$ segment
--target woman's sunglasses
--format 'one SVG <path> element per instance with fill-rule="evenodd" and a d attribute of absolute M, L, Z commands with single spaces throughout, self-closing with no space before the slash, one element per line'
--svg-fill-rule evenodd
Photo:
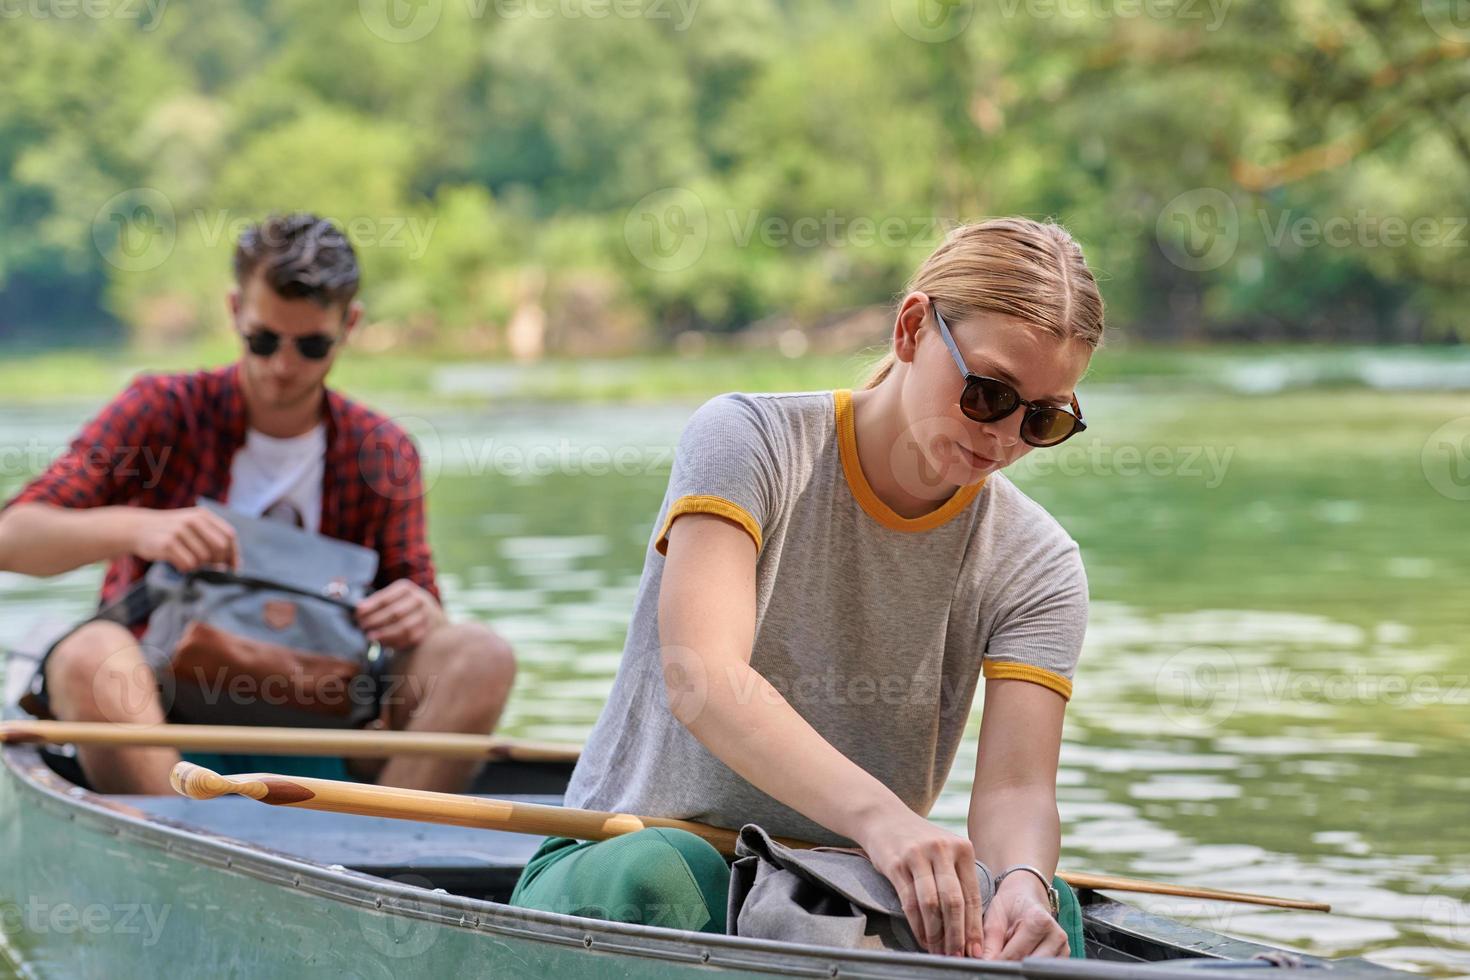
<path fill-rule="evenodd" d="M 991 423 L 1004 419 L 1024 405 L 1026 411 L 1019 430 L 1022 440 L 1031 446 L 1044 448 L 1057 445 L 1086 428 L 1075 394 L 1071 401 L 1071 410 L 1025 401 L 1012 385 L 1002 380 L 973 374 L 969 371 L 948 327 L 932 300 L 929 307 L 933 310 L 940 334 L 965 379 L 965 387 L 960 398 L 960 408 L 965 416 L 976 422 Z"/>
<path fill-rule="evenodd" d="M 337 342 L 337 338 L 325 333 L 315 333 L 291 338 L 297 350 L 302 357 L 309 360 L 319 360 L 325 358 Z M 262 357 L 270 357 L 280 349 L 283 339 L 281 334 L 266 328 L 258 328 L 242 335 L 251 354 Z"/>

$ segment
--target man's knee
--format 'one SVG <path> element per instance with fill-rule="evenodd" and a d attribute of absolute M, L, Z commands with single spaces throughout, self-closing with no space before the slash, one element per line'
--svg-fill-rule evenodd
<path fill-rule="evenodd" d="M 128 715 L 157 701 L 156 682 L 152 669 L 145 662 L 139 644 L 129 631 L 115 623 L 98 621 L 85 624 L 59 643 L 46 659 L 46 687 L 53 707 L 65 713 L 88 712 L 95 706 L 104 710 L 119 709 Z"/>
<path fill-rule="evenodd" d="M 513 650 L 507 640 L 489 628 L 477 623 L 448 624 L 429 638 L 439 652 L 435 666 L 440 674 L 449 682 L 466 684 L 476 689 L 492 688 L 506 690 L 513 683 L 516 672 L 516 662 Z"/>

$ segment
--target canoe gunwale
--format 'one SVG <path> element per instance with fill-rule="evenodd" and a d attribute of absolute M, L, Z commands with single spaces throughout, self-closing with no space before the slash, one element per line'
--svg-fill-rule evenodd
<path fill-rule="evenodd" d="M 335 865 L 330 866 L 210 832 L 129 806 L 125 797 L 108 797 L 69 783 L 50 769 L 35 746 L 16 745 L 0 748 L 0 777 L 31 798 L 30 802 L 65 819 L 189 862 L 350 906 L 478 933 L 637 959 L 792 976 L 865 978 L 989 976 L 1068 978 L 1152 978 L 1156 980 L 1198 980 L 1202 968 L 1164 962 L 1060 961 L 987 962 L 885 951 L 836 949 L 615 922 L 513 907 L 501 903 L 435 891 Z M 1179 955 L 1219 959 L 1271 948 L 1228 939 L 1229 950 L 1209 951 L 1204 940 L 1225 938 L 1104 899 L 1099 900 L 1131 911 L 1135 927 L 1154 921 L 1179 928 Z M 1365 972 L 1349 967 L 1335 972 L 1339 977 Z M 1364 963 L 1368 973 L 1394 972 Z"/>

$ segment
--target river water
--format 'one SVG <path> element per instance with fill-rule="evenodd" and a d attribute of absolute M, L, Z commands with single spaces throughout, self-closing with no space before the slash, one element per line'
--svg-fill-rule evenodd
<path fill-rule="evenodd" d="M 1464 632 L 1470 605 L 1470 398 L 1460 395 L 1318 390 L 1232 394 L 1111 390 L 1088 392 L 1089 432 L 1048 456 L 1036 453 L 1013 469 L 1015 481 L 1050 510 L 1081 544 L 1093 595 L 1091 623 L 1069 710 L 1059 781 L 1064 867 L 1317 899 L 1334 904 L 1332 915 L 1152 898 L 1137 903 L 1230 934 L 1330 956 L 1363 955 L 1382 963 L 1444 976 L 1470 974 L 1470 643 Z M 523 669 L 502 730 L 518 736 L 583 740 L 606 699 L 676 436 L 693 403 L 650 406 L 393 407 L 427 452 L 431 530 L 447 603 L 455 615 L 486 618 L 515 643 Z M 45 583 L 0 575 L 0 642 L 17 643 L 38 622 L 76 617 L 91 603 L 99 574 L 87 569 Z M 0 445 L 27 448 L 0 460 L 0 481 L 8 493 L 74 429 L 91 405 L 16 408 L 0 413 Z M 933 818 L 963 833 L 978 712 Z"/>

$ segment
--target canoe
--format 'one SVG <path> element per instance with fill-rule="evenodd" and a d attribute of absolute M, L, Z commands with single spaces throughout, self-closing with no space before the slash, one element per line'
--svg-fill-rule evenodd
<path fill-rule="evenodd" d="M 87 789 L 68 750 L 9 744 L 0 750 L 0 974 L 7 956 L 23 976 L 101 978 L 328 976 L 373 977 L 654 978 L 829 977 L 874 978 L 1043 977 L 1067 980 L 1194 977 L 1223 967 L 1275 971 L 1268 959 L 1281 951 L 1206 931 L 1085 890 L 1081 892 L 1088 959 L 997 963 L 914 954 L 815 947 L 612 922 L 515 908 L 504 903 L 541 837 L 267 806 L 236 796 L 201 802 L 180 797 L 105 795 Z M 498 761 L 486 764 L 473 787 L 475 793 L 540 803 L 560 803 L 572 768 L 569 763 Z M 1305 965 L 1332 966 L 1337 978 L 1408 976 L 1363 960 L 1300 958 Z"/>

